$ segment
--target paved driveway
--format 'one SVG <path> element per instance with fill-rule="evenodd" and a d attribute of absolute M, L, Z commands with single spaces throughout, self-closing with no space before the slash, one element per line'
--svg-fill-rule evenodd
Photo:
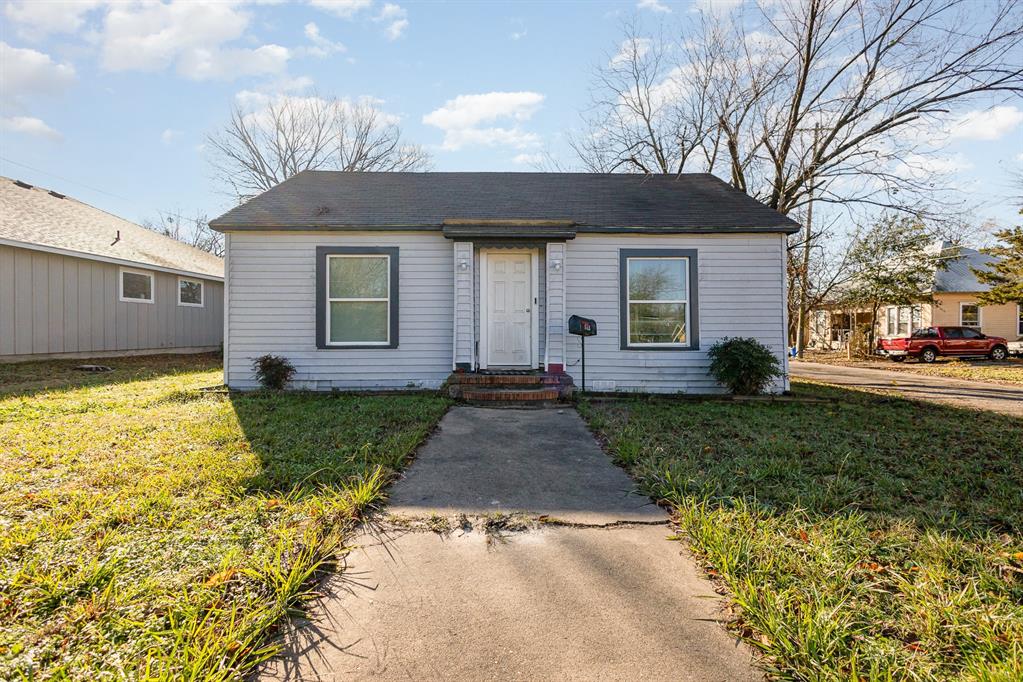
<path fill-rule="evenodd" d="M 287 635 L 287 652 L 263 671 L 266 679 L 312 680 L 347 679 L 430 680 L 533 679 L 584 680 L 758 680 L 749 650 L 729 636 L 721 624 L 721 602 L 678 543 L 667 539 L 672 531 L 662 511 L 631 491 L 631 480 L 608 460 L 573 409 L 520 410 L 459 407 L 449 411 L 402 481 L 394 486 L 388 515 L 364 529 L 347 561 L 347 570 L 331 581 L 310 618 Z"/>
<path fill-rule="evenodd" d="M 990 410 L 1016 416 L 1023 416 L 1023 389 L 1005 385 L 915 374 L 910 372 L 882 370 L 807 362 L 794 361 L 789 364 L 792 377 L 811 379 L 844 386 L 895 391 L 907 397 L 966 407 Z"/>

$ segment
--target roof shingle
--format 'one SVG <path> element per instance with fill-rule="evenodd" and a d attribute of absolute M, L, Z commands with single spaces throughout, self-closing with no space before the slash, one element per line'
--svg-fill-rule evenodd
<path fill-rule="evenodd" d="M 199 275 L 222 278 L 224 274 L 223 259 L 61 194 L 25 184 L 0 176 L 0 239 L 80 253 L 86 255 L 125 261 Z"/>
<path fill-rule="evenodd" d="M 304 171 L 212 221 L 211 227 L 223 231 L 241 229 L 441 229 L 446 220 L 546 221 L 567 221 L 582 231 L 655 230 L 665 232 L 700 232 L 797 231 L 798 224 L 710 174 L 656 175 L 567 173 L 475 173 L 453 172 L 404 173 L 352 173 L 329 171 Z"/>

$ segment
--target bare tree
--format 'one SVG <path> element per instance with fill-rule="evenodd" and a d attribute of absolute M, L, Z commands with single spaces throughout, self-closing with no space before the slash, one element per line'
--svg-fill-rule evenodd
<path fill-rule="evenodd" d="M 197 212 L 191 217 L 183 215 L 180 210 L 172 212 L 160 212 L 156 221 L 148 219 L 142 221 L 142 226 L 163 235 L 185 243 L 220 257 L 224 257 L 224 240 L 222 234 L 211 229 L 208 223 L 208 217 L 205 213 Z"/>
<path fill-rule="evenodd" d="M 766 5 L 751 17 L 749 12 L 707 16 L 673 43 L 640 35 L 632 25 L 625 27 L 622 49 L 595 73 L 591 108 L 584 114 L 585 127 L 573 145 L 582 163 L 591 170 L 677 173 L 688 169 L 713 171 L 785 215 L 805 205 L 812 194 L 815 201 L 916 212 L 940 199 L 942 189 L 924 160 L 951 109 L 994 95 L 1019 96 L 1023 89 L 1023 3 L 1007 0 L 982 4 L 971 0 L 794 0 Z"/>
<path fill-rule="evenodd" d="M 404 142 L 397 121 L 366 101 L 353 102 L 337 98 L 325 99 L 313 97 L 279 97 L 268 102 L 264 108 L 254 111 L 235 108 L 227 125 L 217 134 L 208 136 L 207 142 L 213 151 L 212 163 L 217 177 L 241 201 L 267 190 L 303 170 L 372 171 L 387 172 L 425 170 L 430 166 L 430 156 L 421 146 Z"/>

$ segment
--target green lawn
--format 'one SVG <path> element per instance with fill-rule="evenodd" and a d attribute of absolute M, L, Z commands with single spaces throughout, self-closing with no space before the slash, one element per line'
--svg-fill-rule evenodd
<path fill-rule="evenodd" d="M 89 376 L 71 369 L 78 361 L 0 366 L 0 679 L 209 679 L 238 678 L 271 653 L 268 636 L 311 587 L 310 578 L 331 559 L 359 514 L 379 499 L 384 485 L 433 427 L 448 406 L 445 398 L 417 396 L 373 397 L 250 394 L 236 395 L 199 390 L 222 382 L 218 361 L 209 356 L 105 360 L 117 371 Z"/>
<path fill-rule="evenodd" d="M 894 399 L 879 402 L 870 395 L 828 387 L 796 384 L 799 393 L 843 398 L 836 404 L 681 402 L 636 399 L 619 402 L 582 402 L 579 409 L 616 457 L 651 495 L 674 506 L 682 538 L 706 564 L 708 572 L 727 587 L 736 612 L 734 628 L 765 655 L 763 664 L 782 678 L 806 680 L 1023 680 L 1023 419 Z"/>

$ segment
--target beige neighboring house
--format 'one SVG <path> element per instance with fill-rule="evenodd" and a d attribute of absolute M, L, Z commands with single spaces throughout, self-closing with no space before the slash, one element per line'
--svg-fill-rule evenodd
<path fill-rule="evenodd" d="M 988 285 L 979 282 L 971 268 L 984 269 L 995 258 L 970 248 L 957 248 L 947 243 L 939 245 L 941 254 L 954 253 L 959 256 L 949 258 L 946 268 L 936 270 L 933 287 L 934 302 L 907 306 L 881 306 L 874 332 L 878 338 L 907 336 L 916 329 L 933 326 L 958 326 L 975 328 L 990 336 L 1004 337 L 1010 342 L 1023 341 L 1023 306 L 1013 303 L 991 306 L 979 306 L 976 295 L 989 289 Z M 838 304 L 813 311 L 810 317 L 809 347 L 823 350 L 844 350 L 854 325 L 870 325 L 870 311 L 842 309 Z"/>
<path fill-rule="evenodd" d="M 202 352 L 220 349 L 223 338 L 223 259 L 167 237 L 62 194 L 0 176 L 0 363 L 57 357 L 78 358 L 137 354 Z"/>

